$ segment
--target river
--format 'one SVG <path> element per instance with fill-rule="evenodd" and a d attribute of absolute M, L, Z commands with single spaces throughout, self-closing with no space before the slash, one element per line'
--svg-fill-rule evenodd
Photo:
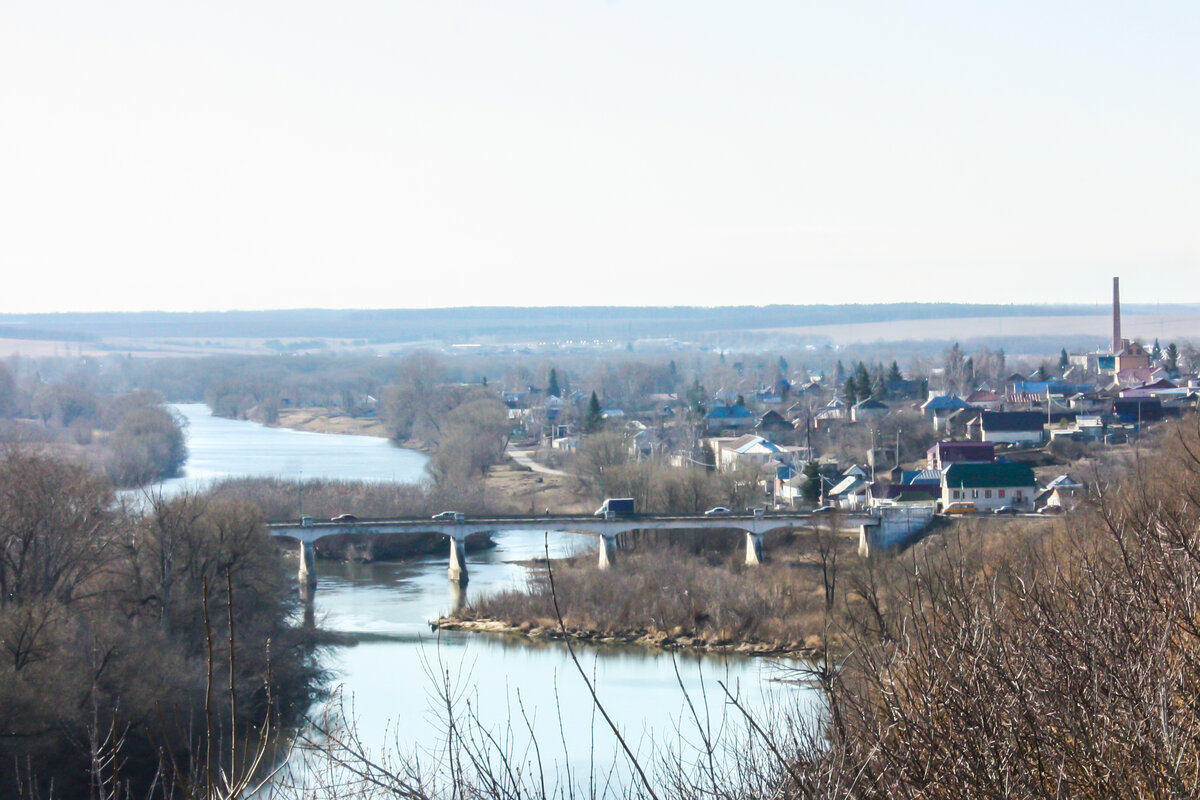
<path fill-rule="evenodd" d="M 446 613 L 453 604 L 445 557 L 351 565 L 320 561 L 314 613 L 318 627 L 348 635 L 359 643 L 327 649 L 322 659 L 331 676 L 330 690 L 353 718 L 361 741 L 374 753 L 418 754 L 426 764 L 443 761 L 447 714 L 437 686 L 449 686 L 459 713 L 474 715 L 482 728 L 530 759 L 530 728 L 536 736 L 544 770 L 564 780 L 569 767 L 573 784 L 586 785 L 589 772 L 615 766 L 615 781 L 628 781 L 627 764 L 616 754 L 617 741 L 595 711 L 586 685 L 577 672 L 563 644 L 487 634 L 431 630 L 428 621 Z M 737 721 L 741 713 L 725 701 L 717 681 L 723 681 L 751 711 L 796 704 L 811 719 L 819 703 L 815 690 L 773 680 L 779 669 L 773 660 L 661 653 L 634 646 L 577 646 L 582 664 L 609 714 L 617 721 L 630 746 L 645 758 L 665 748 L 690 750 L 699 739 L 687 699 L 715 731 L 723 721 Z M 184 477 L 170 481 L 168 489 L 238 475 L 413 481 L 421 480 L 426 457 L 371 437 L 304 433 L 214 417 L 202 405 L 180 405 L 175 408 L 186 417 L 190 457 Z M 548 543 L 552 556 L 596 547 L 595 538 L 513 529 L 495 535 L 496 548 L 468 555 L 467 598 L 524 582 L 527 570 L 515 562 L 542 555 Z M 320 703 L 312 712 L 319 715 L 329 705 Z"/>

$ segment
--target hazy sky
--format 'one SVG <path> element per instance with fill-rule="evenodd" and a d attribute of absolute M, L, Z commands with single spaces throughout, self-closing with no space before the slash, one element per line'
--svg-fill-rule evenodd
<path fill-rule="evenodd" d="M 910 300 L 1107 302 L 1111 276 L 1118 273 L 1130 301 L 1200 301 L 1200 2 L 802 2 L 593 2 L 589 0 L 436 0 L 59 2 L 0 0 L 0 311 L 624 304 L 750 304 Z"/>

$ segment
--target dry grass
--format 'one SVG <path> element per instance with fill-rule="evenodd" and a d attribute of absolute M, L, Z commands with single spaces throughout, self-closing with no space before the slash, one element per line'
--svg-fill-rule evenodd
<path fill-rule="evenodd" d="M 377 417 L 358 417 L 347 414 L 335 408 L 317 407 L 282 409 L 278 412 L 277 426 L 302 431 L 322 433 L 373 436 L 387 439 L 389 433 L 385 421 Z"/>
<path fill-rule="evenodd" d="M 766 544 L 772 560 L 759 567 L 744 565 L 744 536 L 730 533 L 717 545 L 717 537 L 699 537 L 691 546 L 647 536 L 619 554 L 617 567 L 607 571 L 598 571 L 594 554 L 553 562 L 555 591 L 566 628 L 602 636 L 648 637 L 666 644 L 713 646 L 753 643 L 784 650 L 819 649 L 824 646 L 825 593 L 814 534 L 780 535 Z M 524 630 L 557 627 L 550 582 L 544 572 L 530 579 L 527 591 L 508 591 L 484 597 L 461 612 L 460 619 L 494 619 Z M 856 545 L 855 537 L 837 536 L 838 558 L 848 560 Z"/>

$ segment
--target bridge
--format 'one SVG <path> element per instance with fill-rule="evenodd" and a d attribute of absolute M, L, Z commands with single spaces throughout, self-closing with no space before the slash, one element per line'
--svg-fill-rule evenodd
<path fill-rule="evenodd" d="M 747 565 L 758 565 L 764 561 L 764 536 L 771 532 L 828 526 L 860 532 L 860 553 L 867 555 L 877 548 L 898 545 L 927 526 L 933 518 L 933 507 L 929 506 L 885 506 L 855 513 L 764 513 L 740 515 L 636 515 L 611 518 L 579 515 L 501 516 L 448 520 L 404 518 L 302 523 L 272 523 L 267 526 L 272 536 L 296 539 L 300 545 L 299 574 L 301 585 L 311 591 L 317 576 L 313 543 L 325 537 L 349 534 L 435 533 L 446 537 L 449 543 L 448 579 L 466 584 L 468 577 L 465 555 L 465 541 L 468 535 L 518 529 L 590 534 L 599 538 L 598 564 L 600 569 L 608 569 L 616 565 L 617 535 L 635 530 L 656 531 L 734 530 L 745 532 L 745 556 Z"/>

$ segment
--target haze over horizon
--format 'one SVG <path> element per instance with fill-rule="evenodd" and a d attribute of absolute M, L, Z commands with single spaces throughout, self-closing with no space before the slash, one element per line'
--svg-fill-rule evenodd
<path fill-rule="evenodd" d="M 560 3 L 274 2 L 177 6 L 138 0 L 118 6 L 17 0 L 0 7 L 0 262 L 5 274 L 0 313 L 99 311 L 506 306 L 704 306 L 914 301 L 1106 305 L 1112 275 L 1120 275 L 1126 304 L 1200 302 L 1200 108 L 1200 7 L 1190 3 L 1013 3 L 990 7 L 948 3 Z"/>

